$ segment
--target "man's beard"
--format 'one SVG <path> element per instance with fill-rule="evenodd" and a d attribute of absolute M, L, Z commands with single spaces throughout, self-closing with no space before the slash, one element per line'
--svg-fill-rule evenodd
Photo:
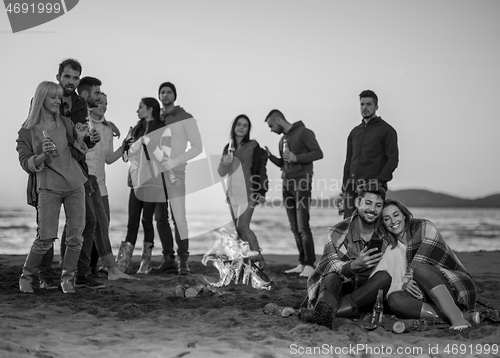
<path fill-rule="evenodd" d="M 68 89 L 65 87 L 63 87 L 63 96 L 67 97 L 72 95 L 75 91 L 75 90 L 74 86 L 72 89 Z"/>
<path fill-rule="evenodd" d="M 378 221 L 379 217 L 380 216 L 375 216 L 373 220 L 374 221 L 369 221 L 369 220 L 365 218 L 364 213 L 360 213 L 359 217 L 363 222 L 364 223 L 368 225 L 372 225 L 376 223 Z"/>

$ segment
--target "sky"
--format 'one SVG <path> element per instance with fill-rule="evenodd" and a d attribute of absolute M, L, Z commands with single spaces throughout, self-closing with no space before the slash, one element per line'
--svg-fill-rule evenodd
<path fill-rule="evenodd" d="M 1 205 L 24 206 L 27 175 L 19 165 L 15 144 L 17 132 L 27 115 L 30 100 L 41 80 L 55 80 L 59 63 L 66 58 L 77 58 L 83 65 L 82 76 L 98 77 L 104 84 L 100 87 L 108 96 L 107 119 L 115 123 L 124 135 L 138 120 L 136 112 L 141 97 L 157 97 L 158 85 L 167 80 L 177 85 L 177 103 L 197 119 L 204 145 L 204 155 L 220 154 L 228 138 L 231 121 L 239 114 L 247 113 L 253 124 L 251 137 L 277 155 L 279 136 L 271 132 L 264 121 L 270 110 L 279 108 L 291 123 L 301 121 L 314 132 L 325 156 L 313 165 L 317 185 L 312 195 L 319 198 L 334 197 L 340 190 L 348 134 L 361 120 L 358 94 L 365 89 L 375 90 L 379 98 L 379 115 L 397 130 L 401 160 L 388 187 L 393 190 L 417 188 L 468 198 L 477 198 L 500 192 L 500 167 L 498 163 L 500 56 L 500 1 L 426 0 L 413 1 L 265 0 L 240 1 L 224 0 L 106 0 L 84 0 L 63 16 L 40 26 L 13 34 L 5 12 L 0 13 L 0 114 L 3 126 L 0 148 L 3 160 L 0 190 Z M 111 206 L 126 205 L 128 194 L 126 183 L 128 165 L 120 160 L 106 168 Z M 280 170 L 270 162 L 267 167 L 272 189 L 267 198 L 279 197 Z M 120 146 L 122 138 L 114 144 Z"/>

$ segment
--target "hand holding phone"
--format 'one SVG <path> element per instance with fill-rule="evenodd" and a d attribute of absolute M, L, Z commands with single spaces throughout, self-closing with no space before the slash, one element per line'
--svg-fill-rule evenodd
<path fill-rule="evenodd" d="M 371 239 L 368 243 L 368 250 L 373 249 L 378 249 L 375 251 L 371 252 L 370 256 L 371 255 L 377 254 L 382 252 L 383 240 L 377 239 Z"/>

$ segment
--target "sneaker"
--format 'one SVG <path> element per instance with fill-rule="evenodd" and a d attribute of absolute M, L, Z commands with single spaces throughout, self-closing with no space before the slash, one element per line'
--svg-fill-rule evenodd
<path fill-rule="evenodd" d="M 298 266 L 292 269 L 290 269 L 283 272 L 286 274 L 299 273 L 300 275 L 304 269 L 304 265 L 300 264 Z"/>
<path fill-rule="evenodd" d="M 299 277 L 304 277 L 309 278 L 314 272 L 314 267 L 309 265 L 306 265 L 303 270 L 300 274 Z"/>
<path fill-rule="evenodd" d="M 73 287 L 78 288 L 100 289 L 105 288 L 105 285 L 95 280 L 91 275 L 92 274 L 87 274 L 87 275 L 75 278 L 75 282 L 73 286 Z"/>
<path fill-rule="evenodd" d="M 52 278 L 41 278 L 39 284 L 40 289 L 51 290 L 55 290 L 59 288 L 59 284 L 56 284 Z"/>

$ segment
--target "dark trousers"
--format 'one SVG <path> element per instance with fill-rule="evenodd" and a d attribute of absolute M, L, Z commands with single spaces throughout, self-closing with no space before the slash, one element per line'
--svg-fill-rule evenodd
<path fill-rule="evenodd" d="M 142 222 L 144 233 L 144 242 L 150 243 L 154 243 L 154 238 L 153 215 L 155 211 L 156 203 L 139 200 L 135 194 L 134 189 L 131 189 L 129 194 L 128 211 L 128 217 L 127 232 L 125 240 L 135 246 L 137 239 L 139 227 L 141 220 L 141 212 L 142 214 Z"/>
<path fill-rule="evenodd" d="M 309 223 L 309 215 L 311 195 L 311 188 L 302 189 L 298 184 L 295 188 L 291 188 L 283 187 L 283 200 L 291 229 L 294 236 L 299 253 L 299 262 L 303 265 L 308 265 L 313 266 L 316 258 L 315 253 L 313 238 Z"/>
<path fill-rule="evenodd" d="M 165 256 L 175 257 L 173 244 L 174 238 L 172 234 L 172 230 L 169 221 L 169 212 L 167 203 L 157 203 L 155 210 L 155 217 L 157 228 L 158 233 L 162 244 L 162 254 Z M 188 252 L 189 246 L 189 240 L 187 239 L 182 240 L 179 233 L 175 219 L 175 215 L 171 215 L 173 220 L 175 231 L 175 241 L 177 245 L 177 252 L 178 256 L 182 256 L 190 253 Z"/>
<path fill-rule="evenodd" d="M 95 176 L 89 174 L 89 182 L 93 191 L 86 195 L 86 225 L 83 233 L 84 241 L 77 268 L 77 276 L 83 276 L 91 273 L 91 257 L 93 246 L 95 245 L 98 255 L 103 258 L 105 267 L 111 266 L 114 262 L 111 245 L 109 237 L 109 223 L 107 214 L 105 209 L 97 180 Z M 61 253 L 63 254 L 65 249 L 64 240 L 61 241 Z M 95 231 L 99 228 L 98 232 Z"/>
<path fill-rule="evenodd" d="M 320 292 L 324 289 L 328 290 L 337 300 L 339 304 L 343 296 L 350 295 L 350 301 L 356 305 L 361 310 L 371 310 L 371 306 L 376 300 L 379 288 L 384 291 L 384 297 L 390 287 L 392 279 L 390 275 L 385 271 L 379 271 L 366 281 L 363 285 L 356 287 L 350 282 L 342 283 L 342 280 L 338 274 L 334 273 L 330 273 L 322 278 L 322 283 L 320 288 Z"/>
<path fill-rule="evenodd" d="M 97 263 L 99 259 L 99 255 L 94 239 L 94 243 L 92 247 L 90 266 L 92 268 L 97 268 Z M 104 210 L 106 214 L 108 221 L 108 229 L 109 231 L 110 214 L 109 199 L 107 195 L 101 197 L 102 202 Z M 100 228 L 99 221 L 97 221 L 96 225 L 95 236 L 100 235 Z"/>

